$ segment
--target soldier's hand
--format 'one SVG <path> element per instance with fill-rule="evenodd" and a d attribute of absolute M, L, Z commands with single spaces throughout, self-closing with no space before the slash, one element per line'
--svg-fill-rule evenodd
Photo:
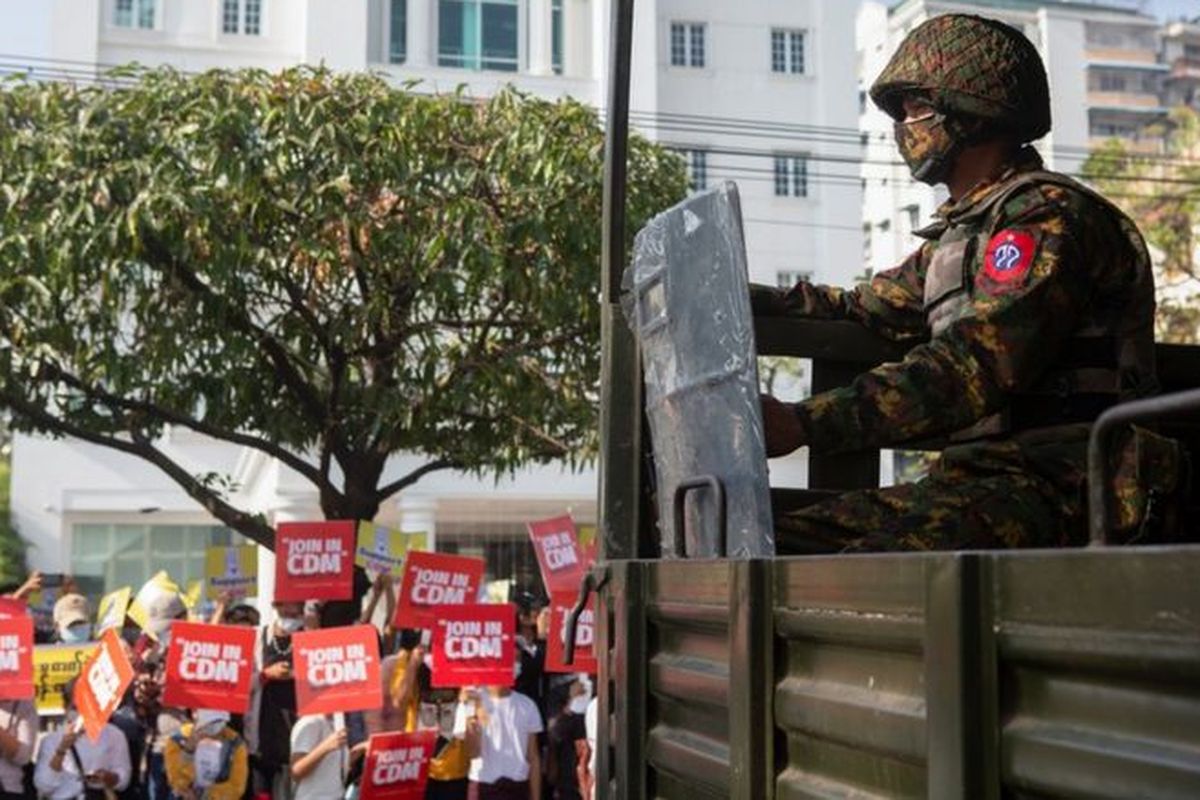
<path fill-rule="evenodd" d="M 803 427 L 792 407 L 769 395 L 760 395 L 762 409 L 767 458 L 774 458 L 789 454 L 805 444 Z"/>

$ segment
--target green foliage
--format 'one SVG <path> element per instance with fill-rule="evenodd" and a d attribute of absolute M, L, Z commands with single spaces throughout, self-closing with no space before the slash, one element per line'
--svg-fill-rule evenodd
<path fill-rule="evenodd" d="M 1163 256 L 1155 275 L 1158 300 L 1156 335 L 1160 341 L 1200 345 L 1200 266 L 1196 264 L 1197 230 L 1200 225 L 1200 121 L 1200 113 L 1188 107 L 1172 109 L 1168 125 L 1161 130 L 1167 145 L 1165 154 L 1143 155 L 1132 151 L 1120 140 L 1112 139 L 1105 142 L 1090 155 L 1082 170 L 1087 180 L 1109 196 L 1138 223 L 1147 242 Z"/>
<path fill-rule="evenodd" d="M 12 526 L 10 516 L 10 491 L 11 475 L 10 464 L 6 458 L 0 461 L 0 586 L 16 585 L 22 583 L 27 576 L 26 557 L 27 545 Z"/>
<path fill-rule="evenodd" d="M 126 73 L 131 86 L 109 90 L 52 84 L 14 84 L 0 94 L 0 395 L 18 428 L 73 435 L 133 453 L 156 463 L 226 523 L 250 533 L 257 524 L 228 507 L 211 480 L 190 475 L 153 444 L 165 425 L 177 425 L 268 452 L 316 484 L 327 515 L 372 516 L 381 501 L 431 469 L 449 466 L 498 474 L 528 462 L 588 459 L 596 447 L 600 234 L 603 136 L 594 111 L 574 101 L 544 102 L 508 90 L 484 101 L 395 90 L 378 77 L 300 68 L 279 73 L 215 71 L 191 78 L 169 70 Z M 679 158 L 636 138 L 630 154 L 630 231 L 683 196 L 687 179 Z M 401 451 L 425 454 L 430 462 L 398 482 L 379 485 L 386 458 Z"/>

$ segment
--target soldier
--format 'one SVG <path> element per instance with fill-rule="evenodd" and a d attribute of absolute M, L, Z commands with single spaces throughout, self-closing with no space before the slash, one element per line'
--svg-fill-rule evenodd
<path fill-rule="evenodd" d="M 823 393 L 793 406 L 762 398 L 769 456 L 779 456 L 805 445 L 822 452 L 892 446 L 916 439 L 947 435 L 953 440 L 922 482 L 885 489 L 852 492 L 778 519 L 778 552 L 1060 546 L 1086 543 L 1085 460 L 1089 424 L 1105 407 L 1156 391 L 1153 351 L 1154 288 L 1147 248 L 1134 223 L 1107 200 L 1065 176 L 1047 171 L 1030 143 L 1048 133 L 1051 122 L 1048 82 L 1039 54 L 1021 33 L 997 20 L 954 14 L 932 18 L 911 32 L 871 89 L 871 99 L 894 119 L 897 147 L 916 180 L 948 186 L 950 199 L 937 210 L 934 223 L 916 233 L 926 241 L 902 263 L 852 290 L 801 283 L 788 292 L 755 286 L 751 298 L 757 314 L 856 320 L 882 336 L 915 344 L 901 363 L 885 364 L 859 376 L 850 386 Z M 1129 535 L 1145 510 L 1145 481 L 1121 495 L 1119 527 Z M 1138 454 L 1179 458 L 1167 442 L 1148 435 Z"/>

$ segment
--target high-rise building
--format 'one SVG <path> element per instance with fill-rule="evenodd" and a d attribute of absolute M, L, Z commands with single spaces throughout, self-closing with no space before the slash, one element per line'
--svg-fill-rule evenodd
<path fill-rule="evenodd" d="M 812 0 L 639 0 L 634 51 L 633 121 L 644 135 L 684 152 L 696 188 L 730 178 L 741 185 L 752 280 L 790 284 L 802 276 L 845 285 L 861 270 L 861 152 L 855 91 L 853 3 Z M 0 0 L 0 72 L 25 72 L 34 78 L 91 81 L 104 66 L 135 62 L 194 71 L 239 67 L 275 69 L 299 63 L 378 72 L 397 82 L 418 79 L 422 89 L 451 90 L 462 84 L 470 95 L 485 96 L 506 83 L 543 97 L 571 96 L 600 108 L 604 105 L 610 0 L 37 0 Z M 16 526 L 34 544 L 30 561 L 40 569 L 85 573 L 108 588 L 141 582 L 154 568 L 167 568 L 181 581 L 199 576 L 204 547 L 232 537 L 161 473 L 136 459 L 82 443 L 19 435 L 13 446 L 13 504 Z M 536 571 L 523 522 L 569 511 L 583 524 L 595 521 L 596 474 L 553 466 L 526 470 L 500 482 L 447 472 L 428 475 L 381 510 L 379 522 L 435 533 L 439 549 L 485 554 L 490 573 L 534 582 Z M 172 429 L 161 446 L 196 472 L 218 472 L 234 479 L 238 504 L 278 521 L 319 517 L 316 492 L 297 475 L 263 455 Z M 398 475 L 421 464 L 417 456 L 395 458 L 387 474 Z M 802 481 L 802 459 L 776 469 Z"/>

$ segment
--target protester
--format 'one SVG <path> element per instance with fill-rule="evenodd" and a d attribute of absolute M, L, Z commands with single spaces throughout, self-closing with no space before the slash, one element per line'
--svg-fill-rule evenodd
<path fill-rule="evenodd" d="M 587 796 L 587 800 L 594 800 L 596 795 L 595 790 L 598 721 L 598 697 L 593 696 L 588 703 L 585 714 L 585 723 L 586 739 L 589 752 L 588 766 L 585 783 L 590 785 L 590 792 Z"/>
<path fill-rule="evenodd" d="M 465 740 L 470 759 L 468 800 L 542 800 L 541 785 L 541 765 L 538 736 L 544 729 L 541 715 L 535 703 L 528 697 L 505 686 L 490 686 L 480 690 L 464 690 L 458 707 L 453 734 Z"/>
<path fill-rule="evenodd" d="M 143 636 L 134 650 L 143 654 L 135 665 L 134 698 L 138 715 L 149 733 L 146 757 L 146 770 L 147 780 L 146 795 L 149 800 L 170 800 L 170 790 L 165 769 L 164 752 L 167 741 L 181 729 L 188 718 L 184 710 L 164 706 L 161 701 L 165 678 L 165 665 L 171 634 L 171 623 L 177 620 L 186 620 L 188 611 L 182 597 L 175 591 L 166 588 L 148 597 L 145 604 L 146 624 Z"/>
<path fill-rule="evenodd" d="M 54 605 L 53 616 L 57 641 L 66 644 L 84 644 L 92 638 L 92 612 L 87 598 L 79 593 L 68 593 L 61 596 Z"/>
<path fill-rule="evenodd" d="M 172 792 L 184 800 L 238 800 L 242 797 L 249 778 L 248 753 L 243 739 L 228 725 L 230 715 L 225 711 L 198 710 L 194 721 L 183 725 L 180 730 L 167 741 L 164 753 L 168 779 Z"/>
<path fill-rule="evenodd" d="M 31 763 L 38 731 L 38 719 L 34 703 L 27 700 L 7 701 L 0 706 L 0 800 L 16 800 L 25 796 L 24 780 L 26 767 Z"/>
<path fill-rule="evenodd" d="M 550 693 L 548 703 L 557 710 L 550 721 L 547 740 L 546 778 L 551 790 L 551 800 L 584 800 L 579 773 L 580 755 L 585 759 L 589 754 L 586 736 L 585 715 L 590 699 L 590 680 L 585 676 L 575 676 L 570 682 L 559 686 Z"/>
<path fill-rule="evenodd" d="M 466 800 L 469 791 L 468 778 L 471 761 L 465 740 L 454 736 L 454 728 L 458 691 L 451 689 L 422 691 L 422 714 L 421 729 L 437 729 L 438 735 L 433 756 L 430 760 L 425 798 L 429 800 Z"/>
<path fill-rule="evenodd" d="M 546 640 L 549 624 L 549 608 L 536 596 L 528 592 L 520 592 L 514 599 L 517 610 L 517 637 L 518 662 L 514 690 L 534 701 L 540 712 L 544 713 L 543 704 L 546 687 L 545 662 L 546 654 Z"/>
<path fill-rule="evenodd" d="M 123 734 L 112 724 L 104 725 L 96 742 L 83 734 L 82 721 L 74 707 L 73 696 L 76 679 L 72 679 L 63 688 L 63 699 L 66 715 L 63 727 L 48 734 L 40 744 L 34 782 L 40 796 L 49 800 L 75 800 L 80 797 L 89 800 L 101 800 L 125 788 L 130 780 L 131 770 L 128 748 Z"/>
<path fill-rule="evenodd" d="M 274 604 L 275 620 L 259 629 L 255 649 L 255 679 L 253 683 L 250 707 L 245 720 L 245 737 L 251 753 L 254 791 L 280 797 L 285 795 L 291 761 L 290 735 L 297 716 L 292 654 L 292 635 L 304 629 L 304 604 L 296 602 L 278 602 Z"/>
<path fill-rule="evenodd" d="M 350 749 L 347 745 L 347 731 L 339 715 L 308 715 L 300 718 L 291 733 L 291 777 L 294 782 L 294 800 L 338 800 L 343 797 L 345 781 L 352 760 L 359 758 L 366 752 L 367 743 L 363 742 Z"/>

